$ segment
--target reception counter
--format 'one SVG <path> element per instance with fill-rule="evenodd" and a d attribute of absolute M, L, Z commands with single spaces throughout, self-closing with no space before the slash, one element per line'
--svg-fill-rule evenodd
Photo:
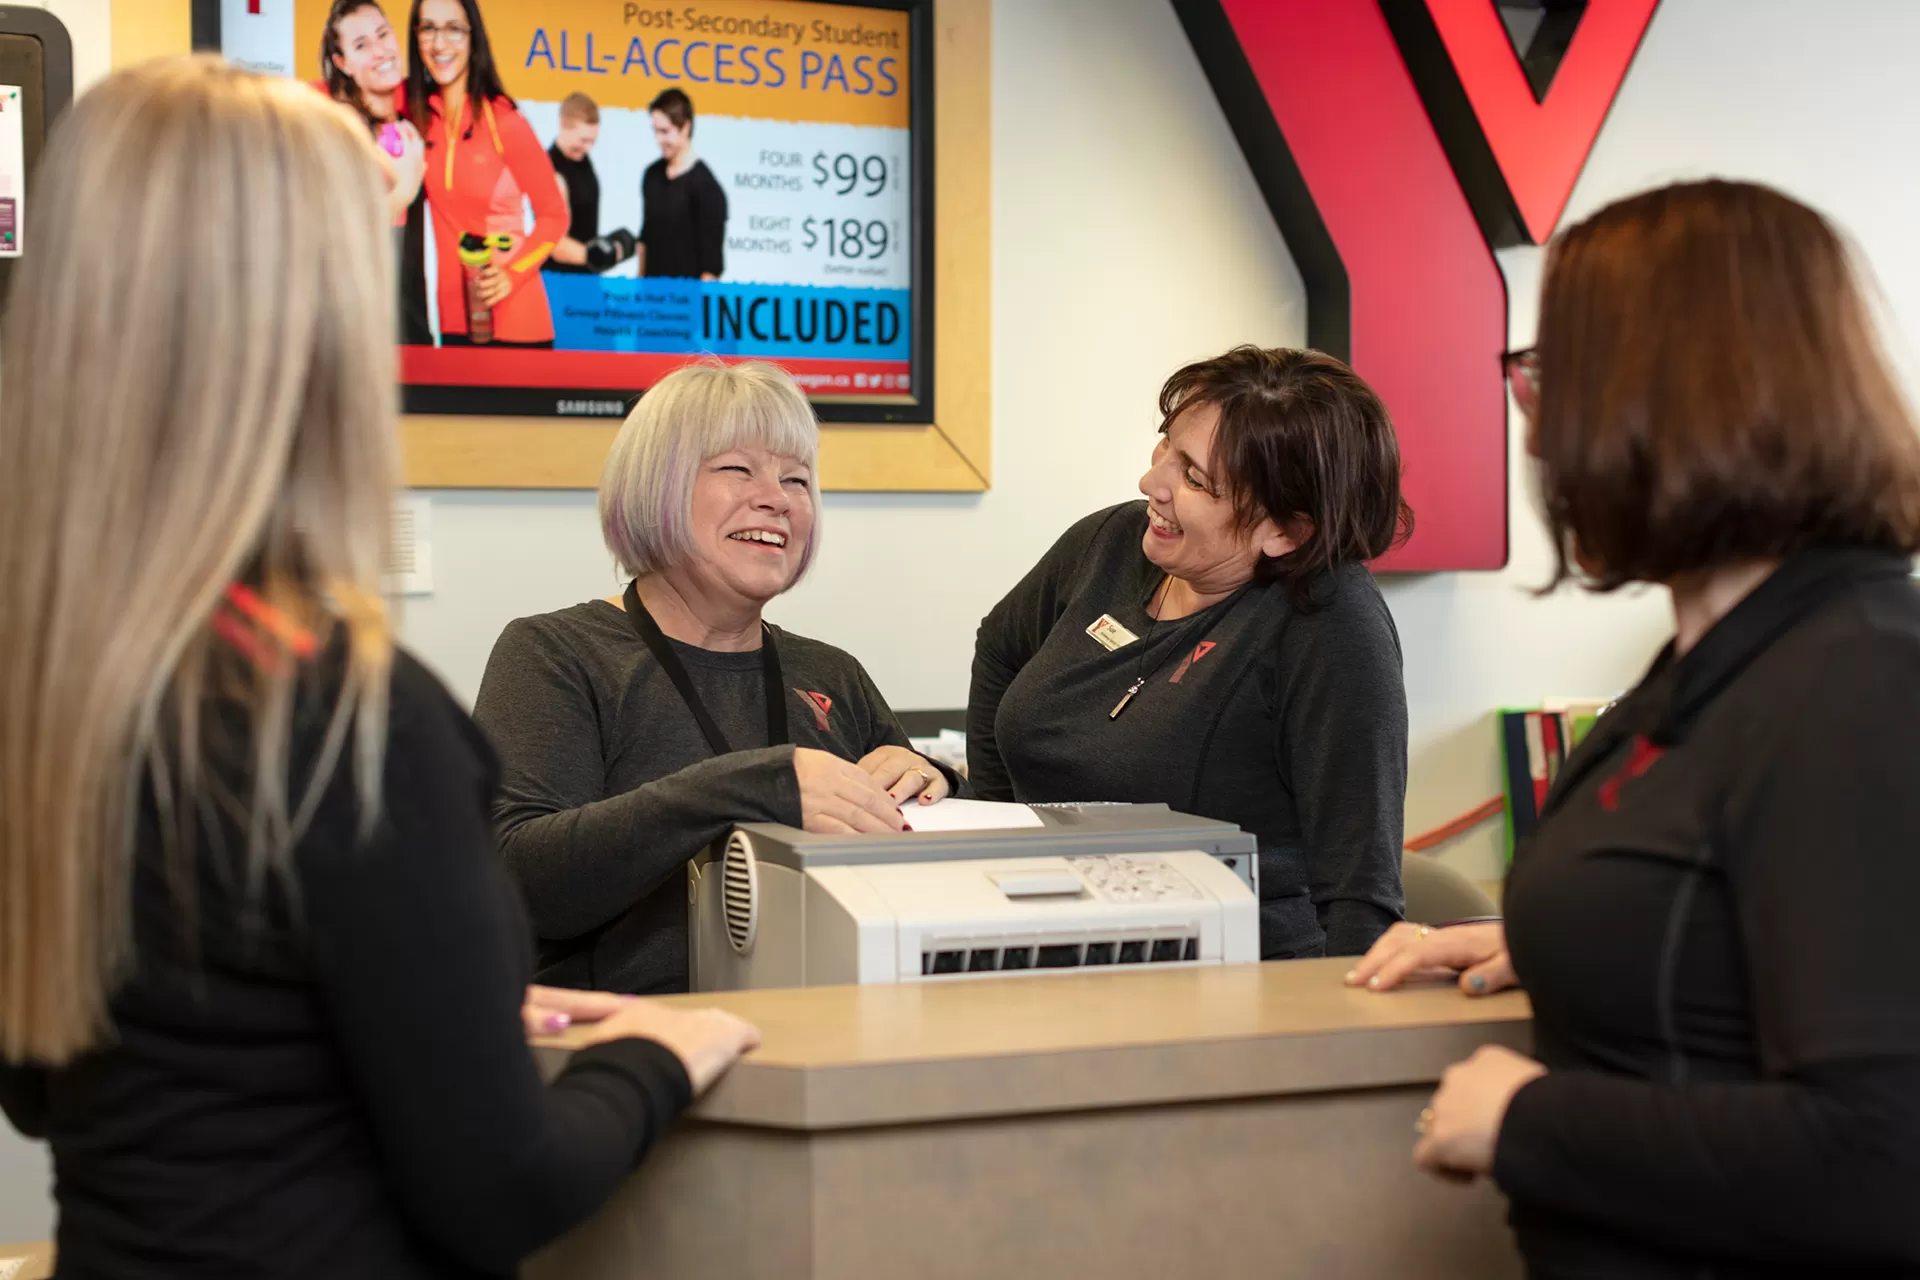
<path fill-rule="evenodd" d="M 760 1026 L 765 1044 L 717 1086 L 598 1215 L 526 1266 L 528 1280 L 873 1278 L 1262 1276 L 1488 1278 L 1520 1275 L 1496 1191 L 1440 1184 L 1410 1165 L 1414 1120 L 1443 1068 L 1487 1042 L 1527 1048 L 1529 1007 L 1518 993 L 1471 1001 L 1439 983 L 1382 996 L 1346 990 L 1339 981 L 1349 961 L 1339 959 L 1223 968 L 1062 974 L 918 984 L 741 992 L 677 998 L 726 1007 Z M 552 1069 L 564 1060 L 564 1039 L 541 1052 Z"/>

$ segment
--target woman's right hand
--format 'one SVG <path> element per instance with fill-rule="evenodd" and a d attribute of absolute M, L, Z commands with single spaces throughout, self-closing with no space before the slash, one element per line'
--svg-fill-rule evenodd
<path fill-rule="evenodd" d="M 826 834 L 901 831 L 906 825 L 893 796 L 870 774 L 857 765 L 823 750 L 796 747 L 793 754 L 795 776 L 799 786 L 803 826 L 806 831 Z"/>
<path fill-rule="evenodd" d="M 424 178 L 425 166 L 424 141 L 415 126 L 409 120 L 401 119 L 394 123 L 402 141 L 402 154 L 393 161 L 394 184 L 393 197 L 400 211 L 404 212 L 418 194 Z"/>
<path fill-rule="evenodd" d="M 1345 977 L 1346 984 L 1374 991 L 1389 991 L 1411 976 L 1430 971 L 1458 972 L 1460 989 L 1471 996 L 1485 995 L 1519 985 L 1507 952 L 1503 922 L 1467 924 L 1438 928 L 1403 922 L 1394 924 Z"/>
<path fill-rule="evenodd" d="M 761 1044 L 760 1032 L 749 1022 L 717 1008 L 684 1008 L 642 998 L 628 1000 L 621 1008 L 592 1023 L 575 1026 L 574 1044 L 584 1046 L 622 1039 L 647 1039 L 660 1043 L 674 1053 L 685 1069 L 697 1098 L 743 1055 Z"/>

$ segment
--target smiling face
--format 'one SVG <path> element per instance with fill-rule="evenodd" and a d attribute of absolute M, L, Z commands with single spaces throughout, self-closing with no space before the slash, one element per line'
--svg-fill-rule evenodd
<path fill-rule="evenodd" d="M 429 75 L 438 86 L 444 87 L 463 81 L 468 69 L 472 34 L 464 5 L 457 0 L 422 0 L 418 9 L 418 36 L 421 55 Z"/>
<path fill-rule="evenodd" d="M 810 468 L 800 459 L 755 446 L 733 449 L 705 461 L 695 478 L 691 498 L 691 528 L 693 555 L 685 567 L 710 594 L 718 590 L 761 606 L 786 590 L 798 575 L 813 533 L 814 511 Z"/>
<path fill-rule="evenodd" d="M 555 140 L 555 147 L 569 160 L 578 161 L 583 159 L 590 153 L 598 138 L 600 125 L 576 118 L 570 118 L 562 121 Z"/>
<path fill-rule="evenodd" d="M 405 79 L 398 38 L 384 13 L 377 6 L 369 4 L 343 17 L 335 24 L 334 33 L 338 49 L 332 59 L 335 66 L 365 94 L 383 95 L 392 93 Z"/>
<path fill-rule="evenodd" d="M 1159 568 L 1203 593 L 1226 593 L 1249 581 L 1262 555 L 1278 557 L 1295 549 L 1297 542 L 1267 517 L 1248 529 L 1237 524 L 1225 477 L 1211 474 L 1213 443 L 1219 416 L 1218 405 L 1201 402 L 1181 412 L 1155 446 L 1152 464 L 1138 486 L 1149 502 L 1148 527 L 1143 538 L 1143 553 Z"/>
<path fill-rule="evenodd" d="M 671 165 L 679 159 L 689 145 L 693 123 L 690 119 L 685 127 L 676 126 L 663 111 L 652 111 L 650 115 L 654 136 L 664 159 Z"/>

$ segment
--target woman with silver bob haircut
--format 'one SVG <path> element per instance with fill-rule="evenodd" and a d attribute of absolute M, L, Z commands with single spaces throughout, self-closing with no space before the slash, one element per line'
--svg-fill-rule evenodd
<path fill-rule="evenodd" d="M 507 865 L 521 885 L 539 933 L 542 982 L 641 993 L 686 990 L 688 981 L 684 864 L 738 821 L 776 821 L 824 833 L 902 830 L 901 804 L 930 804 L 959 789 L 959 778 L 911 751 L 906 734 L 859 663 L 840 649 L 775 628 L 761 617 L 767 603 L 794 585 L 809 566 L 818 537 L 817 421 L 801 389 L 770 363 L 712 361 L 681 368 L 650 389 L 627 419 L 604 465 L 599 504 L 603 537 L 629 584 L 624 593 L 511 623 L 493 649 L 475 713 L 496 744 L 504 767 L 494 818 Z"/>

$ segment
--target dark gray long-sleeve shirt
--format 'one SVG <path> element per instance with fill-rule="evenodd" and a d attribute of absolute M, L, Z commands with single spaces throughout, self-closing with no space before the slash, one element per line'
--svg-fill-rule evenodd
<path fill-rule="evenodd" d="M 774 628 L 783 674 L 791 745 L 769 747 L 761 652 L 715 652 L 671 641 L 713 719 L 735 751 L 716 759 L 687 705 L 621 611 L 603 600 L 509 623 L 490 656 L 474 715 L 494 742 L 502 762 L 502 783 L 493 813 L 503 855 L 524 894 L 540 941 L 539 982 L 639 993 L 681 992 L 688 988 L 686 862 L 740 821 L 802 822 L 793 747 L 819 748 L 853 761 L 882 745 L 909 745 L 906 734 L 859 663 L 840 649 Z"/>
<path fill-rule="evenodd" d="M 1398 634 L 1378 589 L 1363 565 L 1347 565 L 1316 583 L 1316 609 L 1302 612 L 1280 585 L 1255 585 L 1189 618 L 1157 623 L 1144 611 L 1163 574 L 1143 554 L 1146 503 L 1136 501 L 1093 514 L 1074 525 L 980 625 L 968 712 L 969 781 L 981 798 L 1044 802 L 1099 801 L 1163 802 L 1178 810 L 1232 822 L 1256 834 L 1260 852 L 1262 956 L 1276 958 L 1362 953 L 1402 912 L 1401 861 L 1408 725 Z M 1107 614 L 1139 638 L 1111 651 L 1086 630 Z M 1143 673 L 1148 679 L 1117 720 L 1108 717 L 1124 693 Z"/>

